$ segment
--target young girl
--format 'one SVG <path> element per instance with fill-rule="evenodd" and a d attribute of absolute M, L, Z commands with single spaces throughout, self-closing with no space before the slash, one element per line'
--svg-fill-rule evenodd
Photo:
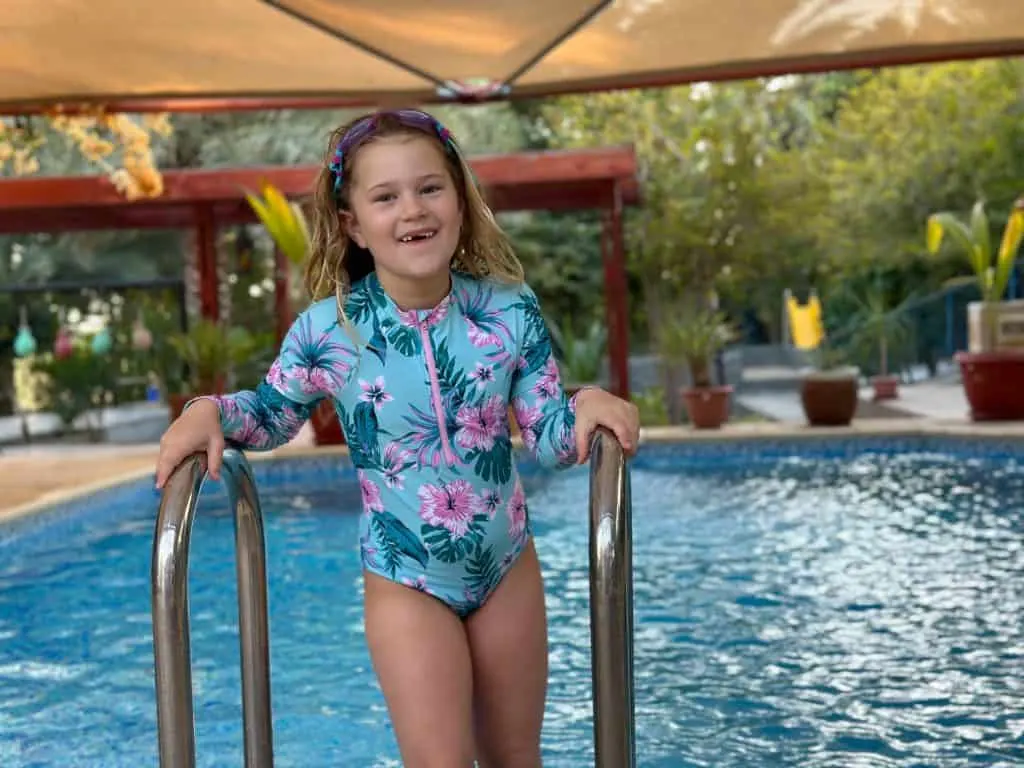
<path fill-rule="evenodd" d="M 561 468 L 586 461 L 589 439 L 598 424 L 612 430 L 630 454 L 638 443 L 638 412 L 632 404 L 594 387 L 569 398 L 564 394 L 536 297 L 523 280 L 523 269 L 484 201 L 451 134 L 431 116 L 413 109 L 369 114 L 334 132 L 315 190 L 312 252 L 305 279 L 315 301 L 294 323 L 264 382 L 255 390 L 196 400 L 162 437 L 156 485 L 161 488 L 177 464 L 195 450 L 207 451 L 211 476 L 218 478 L 225 439 L 249 450 L 271 449 L 291 439 L 323 398 L 331 398 L 337 409 L 362 490 L 361 553 L 365 579 L 365 634 L 406 768 L 486 766 L 533 768 L 540 765 L 540 739 L 547 679 L 547 636 L 543 586 L 522 487 L 514 466 L 507 414 L 511 402 L 527 448 L 544 465 Z"/>

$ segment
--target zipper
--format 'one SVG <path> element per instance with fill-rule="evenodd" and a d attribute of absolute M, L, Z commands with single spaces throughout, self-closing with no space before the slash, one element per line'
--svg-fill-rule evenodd
<path fill-rule="evenodd" d="M 417 324 L 419 329 L 430 382 L 432 399 L 441 439 L 444 458 L 449 466 L 454 466 L 458 463 L 450 443 L 444 413 L 439 380 L 431 342 L 426 324 L 423 320 L 417 317 Z"/>

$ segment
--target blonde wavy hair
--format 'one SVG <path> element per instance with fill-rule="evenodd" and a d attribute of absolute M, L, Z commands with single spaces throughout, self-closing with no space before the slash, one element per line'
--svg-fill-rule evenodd
<path fill-rule="evenodd" d="M 444 157 L 447 168 L 460 200 L 463 218 L 458 245 L 452 259 L 452 268 L 482 279 L 516 285 L 524 281 L 523 269 L 506 234 L 500 228 L 476 183 L 471 170 L 451 137 L 436 120 L 423 112 L 424 125 L 412 124 L 390 111 L 364 115 L 333 131 L 329 139 L 322 168 L 315 183 L 311 211 L 311 249 L 304 276 L 306 289 L 314 302 L 334 294 L 337 298 L 339 314 L 343 316 L 345 302 L 352 285 L 374 270 L 372 255 L 348 237 L 341 214 L 351 212 L 350 193 L 355 161 L 361 148 L 374 141 L 400 135 L 425 137 L 436 142 Z M 362 140 L 354 142 L 341 158 L 342 183 L 336 192 L 333 164 L 336 158 L 336 149 L 350 131 L 364 120 L 375 118 L 375 123 Z"/>

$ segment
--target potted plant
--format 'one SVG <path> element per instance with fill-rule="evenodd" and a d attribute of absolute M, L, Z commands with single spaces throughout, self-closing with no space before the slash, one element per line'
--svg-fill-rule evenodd
<path fill-rule="evenodd" d="M 716 385 L 712 383 L 711 368 L 714 357 L 728 344 L 733 334 L 721 312 L 705 309 L 674 319 L 663 328 L 659 341 L 659 350 L 665 362 L 686 365 L 690 375 L 690 386 L 682 389 L 680 393 L 690 421 L 697 429 L 718 429 L 728 420 L 732 387 L 728 385 Z"/>
<path fill-rule="evenodd" d="M 262 197 L 246 192 L 247 200 L 277 248 L 294 267 L 301 267 L 308 258 L 310 243 L 309 227 L 301 206 L 288 200 L 273 184 L 265 183 L 261 186 Z M 316 445 L 328 445 L 343 444 L 345 440 L 334 404 L 330 399 L 321 402 L 311 416 L 310 421 Z"/>
<path fill-rule="evenodd" d="M 240 327 L 225 328 L 222 324 L 203 318 L 186 331 L 171 335 L 166 339 L 188 367 L 190 373 L 183 383 L 182 391 L 166 393 L 172 421 L 178 417 L 189 400 L 200 395 L 223 393 L 228 383 L 228 377 L 236 367 L 244 365 L 252 360 L 260 345 L 259 338 Z"/>
<path fill-rule="evenodd" d="M 600 377 L 601 365 L 605 355 L 607 340 L 607 332 L 604 324 L 596 320 L 591 322 L 584 336 L 575 335 L 570 321 L 566 320 L 559 325 L 549 324 L 554 353 L 558 364 L 560 377 L 567 394 L 572 395 L 583 387 L 597 384 Z"/>
<path fill-rule="evenodd" d="M 857 295 L 853 297 L 857 309 L 851 320 L 853 331 L 853 343 L 872 354 L 878 352 L 877 372 L 870 380 L 873 390 L 874 401 L 898 399 L 900 378 L 890 373 L 891 355 L 906 341 L 910 328 L 904 311 L 909 298 L 894 307 L 890 307 L 881 285 L 877 285 L 863 296 Z"/>
<path fill-rule="evenodd" d="M 814 370 L 805 373 L 802 379 L 800 392 L 802 408 L 809 426 L 848 426 L 855 416 L 859 400 L 858 394 L 860 373 L 856 367 L 847 364 L 845 351 L 826 337 L 813 352 Z"/>
<path fill-rule="evenodd" d="M 968 222 L 963 222 L 948 212 L 932 214 L 927 221 L 927 248 L 931 254 L 937 254 L 947 232 L 964 252 L 973 273 L 967 280 L 976 284 L 981 291 L 981 300 L 968 305 L 968 349 L 954 356 L 961 368 L 963 385 L 973 421 L 1024 419 L 1024 331 L 1024 301 L 1007 301 L 1005 295 L 1024 233 L 1024 197 L 1015 202 L 1003 232 L 998 251 L 993 251 L 989 221 L 982 200 L 975 204 Z"/>

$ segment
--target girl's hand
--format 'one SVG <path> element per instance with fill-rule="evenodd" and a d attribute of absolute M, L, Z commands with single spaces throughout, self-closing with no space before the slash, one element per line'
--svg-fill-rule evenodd
<path fill-rule="evenodd" d="M 203 451 L 207 453 L 208 475 L 215 480 L 219 478 L 225 442 L 220 422 L 219 410 L 216 404 L 209 400 L 203 399 L 195 402 L 170 426 L 161 439 L 156 471 L 156 488 L 161 489 L 180 462 L 194 452 Z"/>
<path fill-rule="evenodd" d="M 578 464 L 584 464 L 589 457 L 591 439 L 597 427 L 602 426 L 613 432 L 628 455 L 635 454 L 639 441 L 639 411 L 635 405 L 599 388 L 590 388 L 576 394 L 576 441 Z"/>

